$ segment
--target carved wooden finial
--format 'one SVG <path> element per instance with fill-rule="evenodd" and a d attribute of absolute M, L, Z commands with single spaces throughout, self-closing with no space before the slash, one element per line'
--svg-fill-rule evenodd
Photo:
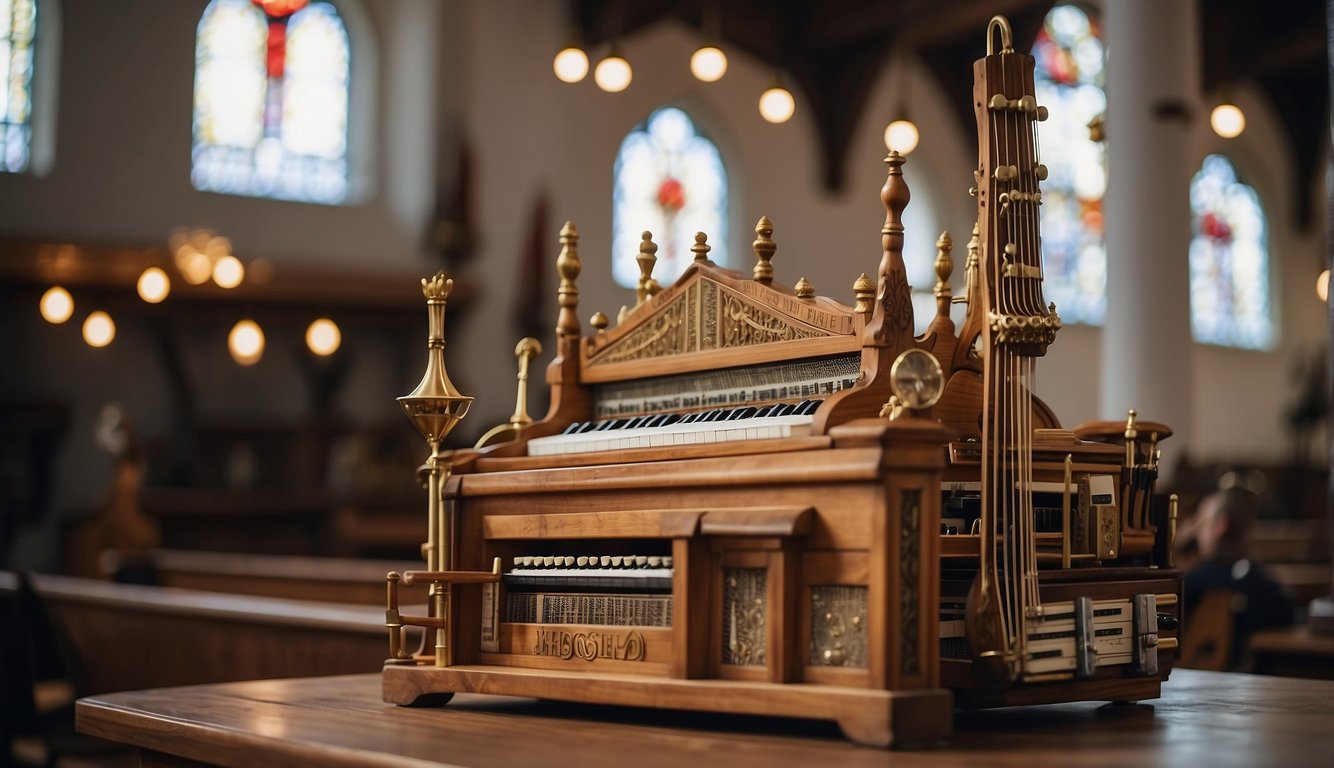
<path fill-rule="evenodd" d="M 556 331 L 558 336 L 575 337 L 580 336 L 580 324 L 576 312 L 578 304 L 578 291 L 576 280 L 581 270 L 581 264 L 577 250 L 579 234 L 572 222 L 567 221 L 560 231 L 561 250 L 557 260 L 557 270 L 560 281 L 558 291 L 559 313 Z"/>
<path fill-rule="evenodd" d="M 694 256 L 694 261 L 699 262 L 709 261 L 707 255 L 712 248 L 706 243 L 707 235 L 703 232 L 697 232 L 695 235 L 695 242 L 690 249 Z"/>
<path fill-rule="evenodd" d="M 864 314 L 872 311 L 875 292 L 875 286 L 866 273 L 862 273 L 854 283 L 853 288 L 856 303 L 853 311 Z"/>
<path fill-rule="evenodd" d="M 636 306 L 643 304 L 655 291 L 650 290 L 652 285 L 656 285 L 652 278 L 652 272 L 657 260 L 656 255 L 659 246 L 653 242 L 651 232 L 644 230 L 636 259 L 640 269 L 640 276 L 636 292 Z"/>
<path fill-rule="evenodd" d="M 896 151 L 891 151 L 885 159 L 887 166 L 887 179 L 881 191 L 881 200 L 886 210 L 886 219 L 881 231 L 883 251 L 876 278 L 876 303 L 870 320 L 866 327 L 866 342 L 876 347 L 905 348 L 912 343 L 913 323 L 910 288 L 908 284 L 902 253 L 904 236 L 902 214 L 910 198 L 908 187 L 903 178 L 902 167 L 905 161 L 902 155 Z"/>
<path fill-rule="evenodd" d="M 756 281 L 766 285 L 771 284 L 773 279 L 773 269 L 771 260 L 778 246 L 772 241 L 773 227 L 768 217 L 762 215 L 754 228 L 758 238 L 751 243 L 757 257 L 757 261 L 753 269 L 753 276 Z"/>
<path fill-rule="evenodd" d="M 942 233 L 937 242 L 938 253 L 934 264 L 937 280 L 934 291 L 937 307 L 937 317 L 948 318 L 952 301 L 952 293 L 949 282 L 953 270 L 952 253 L 952 239 L 947 231 Z"/>
<path fill-rule="evenodd" d="M 794 287 L 795 294 L 797 298 L 808 299 L 815 297 L 815 290 L 812 284 L 805 277 L 801 277 Z"/>
<path fill-rule="evenodd" d="M 596 311 L 590 319 L 590 325 L 600 334 L 604 332 L 610 323 L 609 317 L 600 311 Z"/>

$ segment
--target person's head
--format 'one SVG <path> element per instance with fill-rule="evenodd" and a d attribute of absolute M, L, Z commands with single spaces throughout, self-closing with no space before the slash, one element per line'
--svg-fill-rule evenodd
<path fill-rule="evenodd" d="M 1200 502 L 1197 513 L 1198 519 L 1196 534 L 1200 555 L 1206 560 L 1221 557 L 1240 557 L 1250 528 L 1259 510 L 1259 496 L 1243 487 L 1234 486 L 1216 492 L 1206 497 Z"/>

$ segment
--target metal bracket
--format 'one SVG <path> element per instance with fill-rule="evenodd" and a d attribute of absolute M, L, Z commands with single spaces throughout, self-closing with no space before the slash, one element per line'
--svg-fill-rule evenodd
<path fill-rule="evenodd" d="M 1158 639 L 1157 600 L 1156 594 L 1149 593 L 1136 595 L 1133 602 L 1133 628 L 1135 635 L 1133 670 L 1138 675 L 1157 676 L 1159 672 L 1158 659 Z"/>

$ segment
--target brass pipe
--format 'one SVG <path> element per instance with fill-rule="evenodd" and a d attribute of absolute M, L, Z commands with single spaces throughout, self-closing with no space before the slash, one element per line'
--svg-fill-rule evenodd
<path fill-rule="evenodd" d="M 386 577 L 386 598 L 387 602 L 386 617 L 386 626 L 389 636 L 390 658 L 397 660 L 404 660 L 408 658 L 408 654 L 403 650 L 403 621 L 399 612 L 398 585 L 401 576 L 396 572 L 389 572 Z"/>
<path fill-rule="evenodd" d="M 447 667 L 451 665 L 450 648 L 448 644 L 448 622 L 447 618 L 449 585 L 445 584 L 438 584 L 434 599 L 435 614 L 440 620 L 441 626 L 435 630 L 435 650 L 434 663 L 436 667 Z"/>
<path fill-rule="evenodd" d="M 1175 540 L 1177 532 L 1179 509 L 1179 495 L 1173 492 L 1169 497 L 1169 503 L 1167 521 L 1166 563 L 1168 567 L 1175 567 Z"/>
<path fill-rule="evenodd" d="M 1067 454 L 1064 461 L 1064 485 L 1062 501 L 1063 510 L 1062 537 L 1062 567 L 1068 569 L 1071 565 L 1071 542 L 1072 512 L 1070 498 L 1072 482 L 1072 454 Z"/>

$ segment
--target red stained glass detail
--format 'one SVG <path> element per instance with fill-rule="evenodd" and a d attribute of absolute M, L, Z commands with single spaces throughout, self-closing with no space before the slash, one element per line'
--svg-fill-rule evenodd
<path fill-rule="evenodd" d="M 672 212 L 680 211 L 686 204 L 684 187 L 680 181 L 669 177 L 662 182 L 659 188 L 657 198 L 659 205 Z"/>
<path fill-rule="evenodd" d="M 1228 223 L 1210 211 L 1201 217 L 1201 225 L 1202 234 L 1214 241 L 1221 244 L 1231 243 L 1232 237 L 1232 229 Z"/>
<path fill-rule="evenodd" d="M 263 10 L 271 19 L 284 18 L 302 9 L 308 4 L 310 0 L 251 0 L 254 4 Z"/>

